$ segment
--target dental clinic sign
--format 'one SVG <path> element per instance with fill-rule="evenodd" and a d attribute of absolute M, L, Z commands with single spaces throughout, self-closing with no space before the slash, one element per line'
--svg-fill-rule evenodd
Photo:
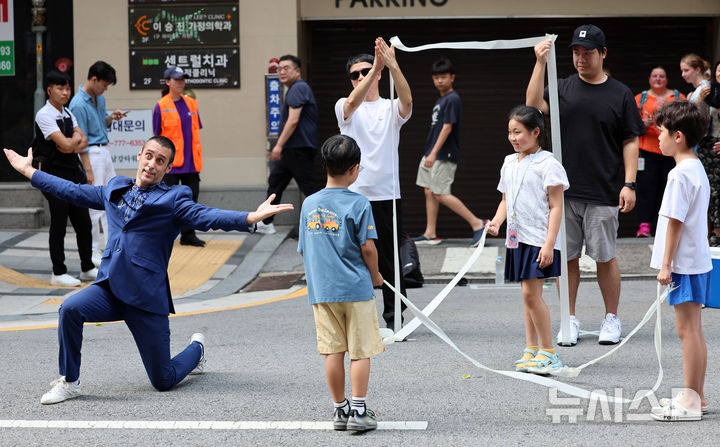
<path fill-rule="evenodd" d="M 0 0 L 0 76 L 15 76 L 14 46 L 14 21 L 13 0 Z"/>

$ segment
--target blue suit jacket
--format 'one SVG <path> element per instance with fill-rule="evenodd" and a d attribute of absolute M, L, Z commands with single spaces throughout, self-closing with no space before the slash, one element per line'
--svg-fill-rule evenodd
<path fill-rule="evenodd" d="M 98 272 L 97 282 L 107 281 L 112 292 L 118 299 L 130 305 L 152 313 L 166 315 L 174 312 L 167 273 L 167 269 L 174 241 L 182 226 L 189 226 L 199 230 L 218 229 L 228 231 L 235 230 L 253 232 L 246 224 L 247 212 L 220 210 L 193 202 L 190 188 L 186 186 L 168 186 L 161 182 L 149 195 L 134 217 L 125 223 L 115 202 L 135 181 L 125 176 L 113 177 L 107 186 L 96 186 L 73 183 L 37 170 L 31 180 L 33 186 L 78 206 L 106 211 L 108 226 L 107 243 Z"/>

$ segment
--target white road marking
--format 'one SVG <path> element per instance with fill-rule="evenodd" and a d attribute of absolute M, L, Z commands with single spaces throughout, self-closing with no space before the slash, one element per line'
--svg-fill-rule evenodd
<path fill-rule="evenodd" d="M 70 429 L 151 429 L 160 430 L 169 429 L 206 430 L 210 429 L 221 430 L 333 430 L 332 422 L 298 421 L 139 421 L 106 421 L 40 420 L 0 420 L 0 428 L 42 428 L 51 429 L 55 428 Z M 428 421 L 379 421 L 377 430 L 427 430 Z"/>

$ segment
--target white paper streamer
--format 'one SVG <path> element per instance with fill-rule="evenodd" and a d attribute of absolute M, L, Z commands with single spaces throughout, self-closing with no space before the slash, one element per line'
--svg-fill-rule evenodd
<path fill-rule="evenodd" d="M 422 314 L 427 317 L 442 303 L 447 296 L 478 258 L 482 252 L 484 248 L 487 233 L 486 226 L 477 247 L 468 260 L 455 276 L 427 306 L 422 310 Z M 398 331 L 395 336 L 395 341 L 402 341 L 416 329 L 421 325 L 421 320 L 416 317 Z"/>
<path fill-rule="evenodd" d="M 653 388 L 642 396 L 635 399 L 617 398 L 564 383 L 550 378 L 527 373 L 492 369 L 482 364 L 459 349 L 455 343 L 445 334 L 443 330 L 409 300 L 385 280 L 385 284 L 398 294 L 412 312 L 427 328 L 478 368 L 519 380 L 535 383 L 547 387 L 555 388 L 566 394 L 586 399 L 592 399 L 604 402 L 613 402 L 630 403 L 641 400 L 656 391 L 662 380 L 662 366 L 660 361 L 661 345 L 661 326 L 659 311 L 655 331 L 655 344 L 658 361 L 660 367 L 658 377 Z M 662 294 L 658 286 L 658 295 L 656 300 L 650 307 L 642 321 L 637 325 L 625 339 L 623 343 L 604 355 L 581 366 L 578 371 L 603 359 L 615 352 L 640 329 L 659 308 L 659 304 L 663 302 L 671 289 L 667 288 Z"/>

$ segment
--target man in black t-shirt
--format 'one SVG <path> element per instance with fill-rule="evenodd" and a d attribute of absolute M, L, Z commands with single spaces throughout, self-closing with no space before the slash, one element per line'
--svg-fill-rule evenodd
<path fill-rule="evenodd" d="M 451 186 L 454 180 L 459 151 L 460 128 L 462 105 L 459 95 L 454 90 L 455 70 L 450 60 L 443 58 L 435 62 L 432 67 L 432 80 L 440 95 L 433 108 L 430 129 L 426 142 L 425 153 L 420 162 L 417 175 L 416 184 L 424 189 L 426 204 L 426 228 L 423 234 L 413 238 L 416 244 L 435 245 L 441 243 L 436 231 L 437 218 L 440 204 L 446 206 L 469 223 L 473 231 L 472 246 L 476 246 L 480 239 L 484 226 L 483 221 L 473 214 L 460 199 L 451 194 Z"/>
<path fill-rule="evenodd" d="M 620 340 L 621 326 L 617 313 L 619 301 L 621 279 L 615 252 L 618 224 L 618 211 L 630 212 L 636 203 L 635 186 L 638 160 L 638 136 L 645 132 L 632 94 L 628 87 L 603 72 L 603 62 L 608 53 L 604 32 L 594 25 L 583 25 L 575 29 L 571 45 L 574 66 L 578 73 L 567 78 L 558 80 L 559 108 L 563 149 L 563 163 L 568 175 L 570 189 L 565 192 L 568 272 L 571 322 L 570 345 L 576 344 L 580 324 L 575 315 L 575 306 L 580 277 L 579 260 L 584 242 L 586 246 L 586 254 L 596 261 L 598 282 L 604 299 L 606 315 L 601 325 L 599 344 L 615 344 Z M 549 113 L 547 89 L 543 89 L 546 64 L 552 41 L 548 40 L 535 45 L 536 63 L 526 92 L 526 104 Z"/>
<path fill-rule="evenodd" d="M 280 58 L 277 71 L 279 80 L 288 88 L 281 111 L 280 127 L 281 131 L 276 144 L 269 155 L 271 161 L 267 195 L 277 194 L 272 204 L 278 204 L 287 185 L 294 178 L 301 192 L 307 197 L 320 189 L 314 168 L 314 160 L 317 149 L 317 134 L 318 108 L 311 88 L 301 77 L 301 60 L 293 55 L 285 55 Z M 257 224 L 257 232 L 270 234 L 275 233 L 272 216 Z"/>

